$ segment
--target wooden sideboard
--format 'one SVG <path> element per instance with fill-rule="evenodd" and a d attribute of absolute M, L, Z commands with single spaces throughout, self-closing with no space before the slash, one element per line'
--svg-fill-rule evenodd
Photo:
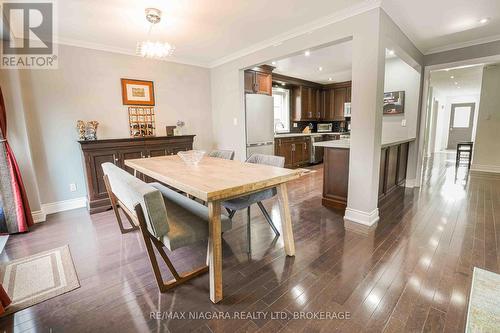
<path fill-rule="evenodd" d="M 124 161 L 127 159 L 134 159 L 176 154 L 177 152 L 182 151 L 191 150 L 193 146 L 194 135 L 184 135 L 182 136 L 135 138 L 110 139 L 91 141 L 79 141 L 82 150 L 87 186 L 88 207 L 91 214 L 101 212 L 110 209 L 111 207 L 103 179 L 102 163 L 110 162 L 133 174 L 133 170 L 125 166 Z"/>

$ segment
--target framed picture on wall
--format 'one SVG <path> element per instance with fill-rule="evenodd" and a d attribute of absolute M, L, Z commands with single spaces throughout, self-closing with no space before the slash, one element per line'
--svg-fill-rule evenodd
<path fill-rule="evenodd" d="M 398 91 L 394 92 L 390 92 L 384 93 L 384 97 L 383 114 L 385 115 L 400 114 L 404 114 L 405 98 L 405 91 Z"/>
<path fill-rule="evenodd" d="M 122 78 L 121 81 L 122 93 L 122 97 L 123 105 L 132 105 L 151 106 L 155 106 L 154 89 L 153 81 L 138 80 Z"/>

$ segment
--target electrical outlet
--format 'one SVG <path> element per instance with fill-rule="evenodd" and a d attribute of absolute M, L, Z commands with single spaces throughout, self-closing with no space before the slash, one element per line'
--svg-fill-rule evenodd
<path fill-rule="evenodd" d="M 238 119 L 237 118 L 233 118 L 233 125 L 236 126 L 238 125 Z"/>
<path fill-rule="evenodd" d="M 406 127 L 406 119 L 402 119 L 401 124 L 402 127 Z"/>
<path fill-rule="evenodd" d="M 294 122 L 293 125 L 294 128 L 297 128 L 298 126 L 298 124 Z"/>
<path fill-rule="evenodd" d="M 70 192 L 74 192 L 77 191 L 77 187 L 76 184 L 72 183 L 73 184 L 69 184 Z"/>

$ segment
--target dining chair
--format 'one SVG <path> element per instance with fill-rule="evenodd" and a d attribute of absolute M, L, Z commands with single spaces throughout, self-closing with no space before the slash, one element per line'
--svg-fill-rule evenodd
<path fill-rule="evenodd" d="M 163 247 L 171 251 L 208 239 L 209 232 L 208 227 L 209 223 L 208 208 L 174 191 L 159 183 L 146 183 L 135 177 L 111 163 L 103 163 L 102 167 L 104 174 L 104 179 L 117 219 L 121 223 L 118 212 L 118 207 L 123 211 L 133 226 L 140 229 L 148 255 L 160 292 L 164 292 L 203 273 L 208 272 L 208 248 L 207 251 L 207 265 L 201 267 L 190 272 L 180 274 L 174 267 Z M 172 274 L 174 278 L 164 283 L 158 262 L 153 247 L 155 247 Z M 231 221 L 227 216 L 221 215 L 221 231 L 231 230 Z M 119 229 L 123 232 L 122 225 Z"/>
<path fill-rule="evenodd" d="M 473 147 L 473 142 L 459 142 L 457 145 L 456 164 L 456 168 L 458 168 L 462 160 L 466 158 L 467 159 L 468 169 L 470 169 L 472 157 Z M 464 157 L 465 154 L 465 158 Z"/>
<path fill-rule="evenodd" d="M 220 158 L 222 159 L 233 160 L 234 158 L 235 152 L 231 150 L 213 150 L 207 155 L 210 157 Z"/>
<path fill-rule="evenodd" d="M 280 234 L 273 222 L 272 219 L 262 203 L 262 201 L 272 198 L 277 194 L 277 188 L 271 188 L 265 190 L 222 202 L 222 206 L 225 207 L 228 212 L 231 219 L 232 219 L 237 210 L 247 209 L 247 250 L 249 254 L 251 251 L 251 207 L 254 203 L 258 206 L 266 220 L 276 235 L 276 236 L 280 236 Z M 284 168 L 285 157 L 260 154 L 252 154 L 246 161 L 247 163 L 262 164 Z"/>

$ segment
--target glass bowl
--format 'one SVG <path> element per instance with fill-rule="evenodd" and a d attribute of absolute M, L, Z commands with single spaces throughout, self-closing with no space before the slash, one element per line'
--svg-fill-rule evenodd
<path fill-rule="evenodd" d="M 187 164 L 192 165 L 197 165 L 201 160 L 205 154 L 205 151 L 199 150 L 192 150 L 188 151 L 180 151 L 176 154 Z"/>

